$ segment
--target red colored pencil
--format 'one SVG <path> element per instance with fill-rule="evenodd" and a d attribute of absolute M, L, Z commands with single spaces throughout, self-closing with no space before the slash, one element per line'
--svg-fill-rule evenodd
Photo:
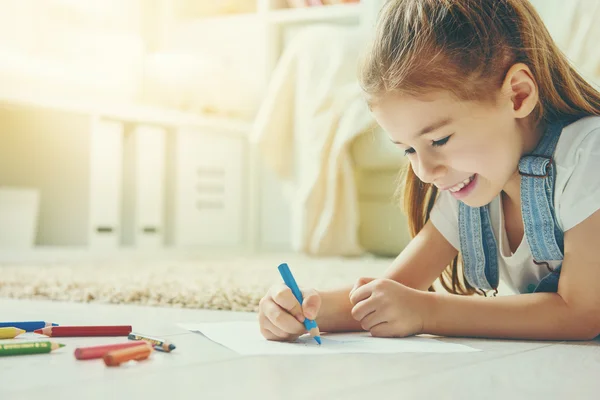
<path fill-rule="evenodd" d="M 57 326 L 53 327 L 48 327 L 33 331 L 36 333 L 52 337 L 72 337 L 95 336 L 128 336 L 132 330 L 132 326 Z"/>
<path fill-rule="evenodd" d="M 79 348 L 75 349 L 74 354 L 76 359 L 81 360 L 97 359 L 102 358 L 109 352 L 111 351 L 143 345 L 147 342 L 137 341 L 131 342 L 106 345 Z"/>

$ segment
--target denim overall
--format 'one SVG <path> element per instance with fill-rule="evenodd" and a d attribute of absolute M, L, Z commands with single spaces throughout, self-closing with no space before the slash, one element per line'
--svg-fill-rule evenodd
<path fill-rule="evenodd" d="M 563 233 L 557 222 L 554 210 L 554 193 L 555 171 L 553 155 L 564 124 L 559 122 L 549 125 L 539 144 L 532 153 L 521 158 L 518 166 L 521 177 L 521 207 L 526 239 L 529 244 L 535 264 L 543 264 L 548 261 L 562 261 L 564 246 Z M 485 291 L 497 289 L 499 281 L 498 256 L 498 249 L 491 223 L 489 205 L 481 207 L 470 207 L 459 201 L 459 224 L 460 244 L 463 261 L 463 268 L 466 279 L 471 286 Z M 538 283 L 533 292 L 557 292 L 562 263 Z"/>

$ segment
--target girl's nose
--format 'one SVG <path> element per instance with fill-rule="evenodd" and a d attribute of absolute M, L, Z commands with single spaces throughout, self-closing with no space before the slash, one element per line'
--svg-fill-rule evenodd
<path fill-rule="evenodd" d="M 437 181 L 444 176 L 446 169 L 447 168 L 438 162 L 433 158 L 424 157 L 420 157 L 418 164 L 418 170 L 416 173 L 420 180 L 426 183 L 433 183 Z"/>

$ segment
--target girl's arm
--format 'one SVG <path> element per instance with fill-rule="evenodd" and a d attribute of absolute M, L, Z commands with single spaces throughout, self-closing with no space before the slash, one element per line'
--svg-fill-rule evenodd
<path fill-rule="evenodd" d="M 591 340 L 600 334 L 600 250 L 598 246 L 600 242 L 600 211 L 565 233 L 565 253 L 559 284 L 558 293 L 541 293 L 485 298 L 454 296 L 431 293 L 431 314 L 426 317 L 424 329 L 425 333 L 448 336 L 467 336 L 548 340 Z"/>
<path fill-rule="evenodd" d="M 400 254 L 386 272 L 384 277 L 390 279 L 394 280 L 406 286 L 416 289 L 426 291 L 456 256 L 458 252 L 444 237 L 436 228 L 431 221 L 428 221 L 423 228 Z"/>
<path fill-rule="evenodd" d="M 389 278 L 412 288 L 426 291 L 457 254 L 457 250 L 449 243 L 429 220 L 419 233 L 413 238 L 388 269 L 385 274 L 385 278 Z M 357 331 L 362 330 L 360 323 L 351 316 L 352 305 L 349 296 L 352 286 L 332 291 L 319 291 L 322 303 L 317 319 L 317 323 L 322 331 L 332 332 L 337 331 Z"/>

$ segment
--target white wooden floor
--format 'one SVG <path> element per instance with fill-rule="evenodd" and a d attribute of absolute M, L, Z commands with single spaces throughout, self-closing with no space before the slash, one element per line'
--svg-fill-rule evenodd
<path fill-rule="evenodd" d="M 65 325 L 86 324 L 131 324 L 136 332 L 169 338 L 178 348 L 170 354 L 154 352 L 150 360 L 142 363 L 129 363 L 118 368 L 106 368 L 101 360 L 76 361 L 72 352 L 78 346 L 108 343 L 125 340 L 120 338 L 55 338 L 68 346 L 49 355 L 41 355 L 0 358 L 0 399 L 162 399 L 312 399 L 455 399 L 596 399 L 600 397 L 600 341 L 572 343 L 476 340 L 470 339 L 443 339 L 463 343 L 484 351 L 479 352 L 448 354 L 405 354 L 383 355 L 355 354 L 312 357 L 306 356 L 242 357 L 198 334 L 185 331 L 175 324 L 182 322 L 193 322 L 255 319 L 255 314 L 92 304 L 62 303 L 0 299 L 0 320 L 47 320 Z"/>

